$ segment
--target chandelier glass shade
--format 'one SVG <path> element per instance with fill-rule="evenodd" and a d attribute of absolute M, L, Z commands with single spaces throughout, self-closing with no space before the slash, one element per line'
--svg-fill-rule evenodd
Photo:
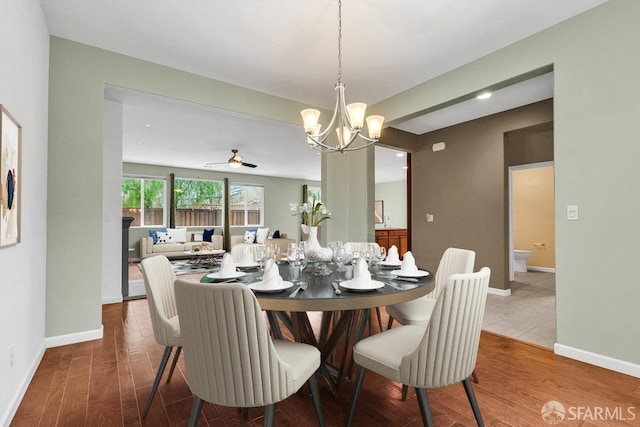
<path fill-rule="evenodd" d="M 301 112 L 308 144 L 316 150 L 328 152 L 339 152 L 359 150 L 379 141 L 385 117 L 379 115 L 365 116 L 367 104 L 357 102 L 346 105 L 345 96 L 345 87 L 342 81 L 342 35 L 341 0 L 338 0 L 338 80 L 335 87 L 336 95 L 336 102 L 332 118 L 326 129 L 322 130 L 319 121 L 320 111 L 313 109 L 306 109 Z M 333 128 L 336 132 L 338 144 L 334 146 L 329 145 L 327 141 Z M 368 136 L 363 133 L 365 120 L 368 131 Z M 365 143 L 351 144 L 358 138 Z"/>

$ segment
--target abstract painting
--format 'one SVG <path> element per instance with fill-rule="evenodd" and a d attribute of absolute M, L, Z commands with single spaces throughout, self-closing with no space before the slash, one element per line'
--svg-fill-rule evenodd
<path fill-rule="evenodd" d="M 20 242 L 20 232 L 21 176 L 21 151 L 22 127 L 11 115 L 4 106 L 0 105 L 0 230 L 0 247 L 14 245 Z"/>

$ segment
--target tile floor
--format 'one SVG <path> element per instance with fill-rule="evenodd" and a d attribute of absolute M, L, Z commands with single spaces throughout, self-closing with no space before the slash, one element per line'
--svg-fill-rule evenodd
<path fill-rule="evenodd" d="M 511 296 L 488 295 L 483 324 L 483 329 L 492 332 L 552 349 L 556 339 L 555 284 L 555 273 L 530 271 L 526 273 L 515 273 L 515 281 L 511 283 Z"/>

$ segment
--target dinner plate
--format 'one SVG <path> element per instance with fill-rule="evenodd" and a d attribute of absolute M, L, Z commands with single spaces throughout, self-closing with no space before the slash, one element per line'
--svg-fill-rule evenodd
<path fill-rule="evenodd" d="M 400 277 L 402 277 L 419 278 L 428 276 L 430 273 L 427 271 L 419 270 L 415 273 L 410 273 L 404 272 L 401 270 L 394 270 L 390 272 L 390 273 Z"/>
<path fill-rule="evenodd" d="M 345 280 L 347 281 L 339 282 L 339 286 L 352 291 L 359 292 L 367 292 L 375 290 L 384 287 L 384 283 L 375 280 L 371 280 L 367 287 L 362 287 L 364 286 L 354 284 L 353 280 Z"/>
<path fill-rule="evenodd" d="M 221 275 L 220 271 L 208 274 L 207 275 L 206 277 L 217 280 L 233 279 L 241 277 L 245 275 L 246 273 L 238 271 L 236 271 L 230 274 L 225 275 Z"/>
<path fill-rule="evenodd" d="M 401 265 L 401 261 L 392 262 L 386 261 L 381 261 L 380 264 L 381 266 L 386 267 L 400 267 Z"/>
<path fill-rule="evenodd" d="M 256 263 L 252 264 L 236 264 L 236 267 L 242 269 L 250 269 L 259 267 L 260 266 Z"/>
<path fill-rule="evenodd" d="M 264 286 L 264 282 L 260 281 L 249 284 L 248 287 L 254 291 L 258 292 L 267 293 L 273 293 L 282 291 L 289 288 L 293 286 L 292 282 L 282 280 L 279 286 L 274 286 L 270 285 L 269 287 Z"/>

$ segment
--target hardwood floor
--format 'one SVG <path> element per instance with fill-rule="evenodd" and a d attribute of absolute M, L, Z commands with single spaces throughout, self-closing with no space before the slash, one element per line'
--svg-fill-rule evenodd
<path fill-rule="evenodd" d="M 147 419 L 143 421 L 140 416 L 164 348 L 154 342 L 146 299 L 103 306 L 104 339 L 95 341 L 48 349 L 12 422 L 11 426 L 174 426 L 187 424 L 193 398 L 184 378 L 184 366 L 182 357 L 170 384 L 162 382 Z M 480 381 L 474 388 L 486 426 L 545 426 L 540 414 L 542 406 L 551 399 L 562 403 L 570 416 L 569 407 L 608 407 L 611 411 L 618 407 L 627 420 L 605 421 L 565 421 L 560 425 L 584 425 L 637 426 L 640 422 L 640 380 L 558 356 L 548 350 L 489 333 L 483 331 L 476 371 Z M 400 386 L 370 372 L 365 377 L 355 419 L 356 426 L 422 426 L 416 395 L 411 392 L 406 402 L 400 400 Z M 449 387 L 427 391 L 435 426 L 474 426 L 475 422 L 462 385 L 456 384 Z M 276 426 L 317 425 L 311 398 L 301 392 L 276 405 Z M 231 425 L 257 426 L 263 423 L 263 408 L 251 408 L 246 421 L 237 410 L 205 403 L 199 425 Z M 354 383 L 344 382 L 337 397 L 332 395 L 323 382 L 319 380 L 322 407 L 328 426 L 344 425 L 351 400 Z"/>

